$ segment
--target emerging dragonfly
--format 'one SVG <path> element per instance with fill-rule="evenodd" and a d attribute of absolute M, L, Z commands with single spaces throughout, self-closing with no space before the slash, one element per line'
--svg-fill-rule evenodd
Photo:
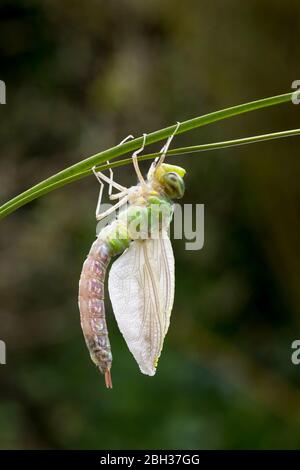
<path fill-rule="evenodd" d="M 112 388 L 111 371 L 112 357 L 105 317 L 104 294 L 104 284 L 107 267 L 112 257 L 123 253 L 112 265 L 109 275 L 108 287 L 114 313 L 120 330 L 142 373 L 152 376 L 155 372 L 169 325 L 174 296 L 174 260 L 172 248 L 167 232 L 173 215 L 173 207 L 172 200 L 184 197 L 184 180 L 185 170 L 181 167 L 163 163 L 170 144 L 181 123 L 177 123 L 176 129 L 168 139 L 160 154 L 151 165 L 145 181 L 138 166 L 137 155 L 144 149 L 146 134 L 141 148 L 133 153 L 132 158 L 139 183 L 127 189 L 113 181 L 112 169 L 109 177 L 93 169 L 101 185 L 95 219 L 100 220 L 118 209 L 123 207 L 114 221 L 102 229 L 92 246 L 83 267 L 79 284 L 79 305 L 82 329 L 92 360 L 104 375 L 107 388 Z M 100 207 L 104 182 L 109 183 L 109 194 L 111 199 L 120 200 L 112 207 L 101 214 Z M 112 187 L 120 191 L 112 195 Z"/>

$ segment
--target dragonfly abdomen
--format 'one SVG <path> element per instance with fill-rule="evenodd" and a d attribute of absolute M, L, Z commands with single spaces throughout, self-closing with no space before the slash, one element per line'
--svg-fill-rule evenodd
<path fill-rule="evenodd" d="M 110 261 L 110 251 L 108 245 L 102 240 L 97 238 L 92 246 L 85 262 L 84 262 L 79 284 L 79 306 L 82 328 L 88 350 L 93 361 L 99 369 L 101 373 L 105 374 L 105 380 L 107 388 L 112 388 L 110 372 L 112 361 L 112 357 L 105 316 L 104 293 L 104 284 L 107 267 Z"/>

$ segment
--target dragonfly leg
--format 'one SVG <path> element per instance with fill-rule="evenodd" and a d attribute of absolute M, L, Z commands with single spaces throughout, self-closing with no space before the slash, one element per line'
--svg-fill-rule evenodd
<path fill-rule="evenodd" d="M 139 167 L 137 156 L 139 153 L 143 151 L 145 145 L 147 134 L 143 134 L 143 143 L 140 149 L 137 150 L 133 153 L 132 158 L 134 167 L 139 181 L 143 186 L 146 186 L 146 184 Z"/>
<path fill-rule="evenodd" d="M 99 210 L 101 203 L 103 192 L 104 183 L 102 182 L 104 181 L 109 184 L 109 191 L 108 189 L 109 196 L 111 196 L 113 187 L 117 189 L 122 192 L 126 189 L 125 187 L 117 183 L 113 180 L 113 172 L 111 168 L 109 169 L 110 175 L 110 177 L 108 177 L 101 172 L 96 170 L 96 166 L 95 165 L 92 169 L 92 170 L 98 181 L 100 185 L 100 192 L 99 194 L 97 208 L 96 213 L 100 211 Z M 132 135 L 129 135 L 121 141 L 118 145 L 119 146 L 126 142 L 128 140 L 134 138 Z M 109 161 L 107 161 L 107 164 L 109 164 Z"/>
<path fill-rule="evenodd" d="M 100 189 L 97 203 L 96 210 L 96 216 L 97 218 L 97 213 L 99 213 L 102 199 L 104 186 L 104 183 L 102 182 L 95 169 L 95 167 L 92 168 L 94 174 L 96 177 L 100 185 Z"/>
<path fill-rule="evenodd" d="M 112 179 L 111 178 L 106 176 L 103 172 L 97 171 L 95 165 L 92 169 L 93 172 L 100 184 L 101 186 L 103 183 L 103 181 L 110 185 L 116 189 L 119 189 L 117 190 L 122 191 L 126 189 L 127 188 L 123 186 L 116 182 Z"/>
<path fill-rule="evenodd" d="M 135 138 L 134 137 L 133 135 L 129 135 L 121 141 L 118 145 L 119 146 L 126 142 L 127 140 Z"/>
<path fill-rule="evenodd" d="M 110 167 L 109 170 L 111 183 L 110 181 L 108 191 L 109 196 L 113 195 L 112 194 L 113 184 L 113 171 Z M 119 146 L 126 142 L 127 140 L 135 138 L 134 137 L 133 135 L 129 135 L 121 141 L 118 145 Z M 108 166 L 110 162 L 108 160 L 107 162 Z"/>
<path fill-rule="evenodd" d="M 108 193 L 110 197 L 112 194 L 113 185 L 112 187 L 113 178 L 113 171 L 110 167 L 109 169 L 110 177 L 111 182 L 109 184 Z M 107 161 L 107 164 L 109 164 L 109 161 Z"/>
<path fill-rule="evenodd" d="M 99 208 L 97 204 L 97 207 L 98 211 L 96 211 L 96 220 L 100 221 L 101 220 L 117 210 L 119 208 L 126 204 L 128 200 L 128 195 L 125 195 L 122 199 L 113 206 L 101 213 L 100 210 L 100 205 Z"/>
<path fill-rule="evenodd" d="M 110 196 L 110 200 L 114 200 L 119 199 L 127 194 L 128 194 L 128 190 L 126 189 L 123 191 L 121 191 L 117 193 L 113 194 Z"/>
<path fill-rule="evenodd" d="M 96 217 L 100 212 L 100 208 L 102 200 L 104 186 L 104 182 L 110 184 L 114 187 L 120 191 L 128 190 L 125 187 L 120 185 L 112 180 L 104 174 L 102 172 L 96 171 L 95 167 L 93 167 L 92 170 L 98 181 L 100 185 L 100 189 L 97 203 L 96 212 Z"/>
<path fill-rule="evenodd" d="M 160 151 L 160 156 L 155 159 L 155 163 L 157 167 L 158 166 L 163 163 L 164 160 L 170 145 L 179 128 L 181 123 L 179 122 L 178 121 L 176 127 L 174 131 L 168 138 L 166 143 L 162 148 Z"/>

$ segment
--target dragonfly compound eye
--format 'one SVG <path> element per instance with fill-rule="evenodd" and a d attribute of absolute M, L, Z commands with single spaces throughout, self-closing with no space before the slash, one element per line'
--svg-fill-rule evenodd
<path fill-rule="evenodd" d="M 181 176 L 174 172 L 169 172 L 164 175 L 162 179 L 163 181 L 163 188 L 166 195 L 172 199 L 178 199 L 183 197 L 185 189 L 185 185 L 183 180 Z"/>

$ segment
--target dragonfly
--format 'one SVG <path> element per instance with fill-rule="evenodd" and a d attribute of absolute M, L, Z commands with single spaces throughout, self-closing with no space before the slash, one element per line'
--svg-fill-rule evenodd
<path fill-rule="evenodd" d="M 182 198 L 185 190 L 184 178 L 186 171 L 182 167 L 164 163 L 170 144 L 180 125 L 178 122 L 176 128 L 151 165 L 145 180 L 138 165 L 138 154 L 143 151 L 147 135 L 143 134 L 143 145 L 132 154 L 132 161 L 137 177 L 138 183 L 128 189 L 114 181 L 111 168 L 109 177 L 93 168 L 94 173 L 100 184 L 100 189 L 96 213 L 96 220 L 100 221 L 115 212 L 116 216 L 112 222 L 102 228 L 92 246 L 83 265 L 79 283 L 79 292 L 78 301 L 82 331 L 92 360 L 104 376 L 107 389 L 112 387 L 111 369 L 112 363 L 112 355 L 105 314 L 104 293 L 104 286 L 107 268 L 112 258 L 118 256 L 110 268 L 108 283 L 108 290 L 114 313 L 119 328 L 142 373 L 151 376 L 155 374 L 165 337 L 169 327 L 174 298 L 175 274 L 173 249 L 168 235 L 168 230 L 173 216 L 174 200 Z M 107 210 L 101 213 L 101 205 L 104 183 L 108 183 L 110 200 L 119 201 Z M 119 191 L 112 195 L 113 188 Z M 120 144 L 133 136 L 128 136 Z"/>

